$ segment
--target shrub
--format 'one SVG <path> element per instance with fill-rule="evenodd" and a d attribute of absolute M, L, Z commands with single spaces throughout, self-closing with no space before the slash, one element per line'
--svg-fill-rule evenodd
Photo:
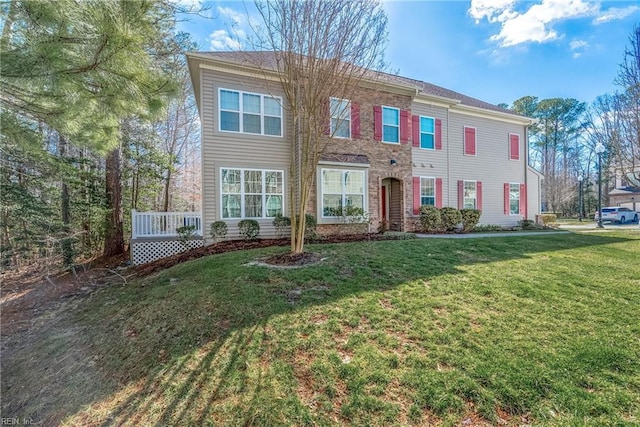
<path fill-rule="evenodd" d="M 440 211 L 441 220 L 443 229 L 448 232 L 455 230 L 462 221 L 462 217 L 460 212 L 458 209 L 450 207 L 442 207 Z"/>
<path fill-rule="evenodd" d="M 259 223 L 255 220 L 251 219 L 244 219 L 239 222 L 238 226 L 240 237 L 246 240 L 252 240 L 257 239 L 260 231 L 260 227 Z"/>
<path fill-rule="evenodd" d="M 223 221 L 216 221 L 211 224 L 210 230 L 210 234 L 215 243 L 216 242 L 226 239 L 228 228 L 227 224 Z"/>
<path fill-rule="evenodd" d="M 557 215 L 554 213 L 547 213 L 539 215 L 539 219 L 542 224 L 546 226 L 555 223 L 557 220 Z"/>
<path fill-rule="evenodd" d="M 476 209 L 460 209 L 461 216 L 461 220 L 463 228 L 463 232 L 467 233 L 473 230 L 477 225 L 479 221 L 481 215 L 481 211 Z"/>
<path fill-rule="evenodd" d="M 316 229 L 317 227 L 317 223 L 316 219 L 313 215 L 309 214 L 305 214 L 306 225 L 305 232 L 305 238 L 308 239 L 312 239 L 317 237 Z"/>
<path fill-rule="evenodd" d="M 442 223 L 440 211 L 439 209 L 433 206 L 427 205 L 423 205 L 420 209 L 420 221 L 423 231 L 428 232 L 434 232 L 441 231 L 442 227 Z"/>
<path fill-rule="evenodd" d="M 540 227 L 536 225 L 534 221 L 530 220 L 522 219 L 524 220 L 519 221 L 518 225 L 521 229 L 526 230 L 535 230 L 540 228 Z"/>
<path fill-rule="evenodd" d="M 274 217 L 272 223 L 276 230 L 277 237 L 284 237 L 287 228 L 291 226 L 291 218 L 279 214 Z"/>
<path fill-rule="evenodd" d="M 189 243 L 195 235 L 195 231 L 196 227 L 195 225 L 187 225 L 176 228 L 177 233 L 180 241 L 185 248 L 188 248 Z"/>
<path fill-rule="evenodd" d="M 477 225 L 473 228 L 473 232 L 487 232 L 500 231 L 504 231 L 504 229 L 502 226 L 493 224 L 479 224 L 481 225 Z"/>
<path fill-rule="evenodd" d="M 346 234 L 356 234 L 367 233 L 371 222 L 369 214 L 363 208 L 351 206 L 347 206 L 342 211 L 342 219 L 346 226 L 344 230 Z"/>

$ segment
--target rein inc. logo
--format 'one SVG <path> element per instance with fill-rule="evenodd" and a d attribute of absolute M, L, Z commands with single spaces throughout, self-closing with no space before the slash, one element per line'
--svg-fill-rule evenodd
<path fill-rule="evenodd" d="M 32 418 L 28 417 L 4 417 L 0 418 L 0 425 L 31 425 L 35 424 L 34 420 Z"/>

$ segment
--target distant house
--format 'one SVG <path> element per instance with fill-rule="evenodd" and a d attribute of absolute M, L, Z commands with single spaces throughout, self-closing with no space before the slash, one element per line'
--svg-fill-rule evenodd
<path fill-rule="evenodd" d="M 387 229 L 414 231 L 421 205 L 448 206 L 460 208 L 476 208 L 482 211 L 480 223 L 513 226 L 523 219 L 533 219 L 540 210 L 540 189 L 542 176 L 528 165 L 526 130 L 533 120 L 496 106 L 426 82 L 386 74 L 378 83 L 374 97 L 371 89 L 363 87 L 353 99 L 331 99 L 326 102 L 344 103 L 342 124 L 317 168 L 317 181 L 309 212 L 317 217 L 318 233 L 325 234 L 340 232 L 341 220 L 337 214 L 343 206 L 358 206 L 368 212 L 374 231 L 382 223 Z M 229 236 L 233 238 L 239 219 L 250 218 L 260 221 L 262 237 L 275 234 L 272 220 L 277 214 L 288 215 L 288 185 L 292 138 L 292 126 L 281 90 L 270 88 L 267 92 L 263 78 L 249 59 L 258 52 L 194 52 L 186 55 L 202 125 L 202 220 L 205 231 L 213 221 L 223 220 L 229 225 Z"/>
<path fill-rule="evenodd" d="M 640 182 L 637 177 L 640 176 L 640 167 L 634 168 L 627 168 L 624 172 L 621 168 L 614 169 L 615 179 L 615 188 L 608 193 L 609 201 L 609 205 L 627 207 L 633 210 L 640 211 Z"/>

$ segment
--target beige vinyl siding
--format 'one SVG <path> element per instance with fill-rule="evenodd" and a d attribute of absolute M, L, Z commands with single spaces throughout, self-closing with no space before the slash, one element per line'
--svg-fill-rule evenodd
<path fill-rule="evenodd" d="M 219 184 L 220 168 L 248 168 L 278 170 L 284 171 L 285 192 L 283 206 L 287 215 L 288 201 L 288 171 L 290 163 L 291 148 L 290 135 L 292 135 L 290 117 L 283 106 L 283 135 L 278 137 L 219 131 L 218 97 L 220 88 L 283 97 L 283 93 L 272 88 L 266 89 L 263 81 L 245 76 L 239 76 L 207 69 L 200 69 L 201 77 L 201 88 L 202 160 L 203 227 L 207 236 L 211 222 L 221 220 L 219 210 L 221 201 Z M 259 219 L 261 230 L 260 237 L 272 237 L 275 232 L 271 219 Z M 238 219 L 224 219 L 229 228 L 228 238 L 236 238 Z"/>
<path fill-rule="evenodd" d="M 441 178 L 443 186 L 443 206 L 448 206 L 446 191 L 448 187 L 448 165 L 447 152 L 448 148 L 447 109 L 443 107 L 431 106 L 420 103 L 414 103 L 412 106 L 412 114 L 415 115 L 431 117 L 442 121 L 442 150 L 435 150 L 424 149 L 417 147 L 412 147 L 412 161 L 413 165 L 412 174 L 413 177 L 428 177 Z"/>
<path fill-rule="evenodd" d="M 443 129 L 446 125 L 448 133 L 448 140 L 445 145 L 449 151 L 449 179 L 447 184 L 443 183 L 443 191 L 444 205 L 457 207 L 458 197 L 457 180 L 482 181 L 482 214 L 480 220 L 480 224 L 494 224 L 506 226 L 512 226 L 522 219 L 520 215 L 504 215 L 504 183 L 525 183 L 524 126 L 486 118 L 450 112 L 448 124 L 443 123 Z M 464 155 L 464 127 L 474 127 L 476 131 L 476 156 Z M 509 158 L 509 134 L 517 134 L 520 138 L 520 159 L 516 161 Z"/>
<path fill-rule="evenodd" d="M 541 197 L 540 190 L 542 186 L 542 182 L 543 176 L 532 168 L 528 166 L 527 171 L 527 190 L 528 212 L 528 219 L 535 221 L 536 215 L 540 213 L 541 205 Z"/>

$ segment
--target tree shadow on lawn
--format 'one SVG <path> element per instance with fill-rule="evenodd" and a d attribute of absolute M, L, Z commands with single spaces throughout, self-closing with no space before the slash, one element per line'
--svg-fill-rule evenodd
<path fill-rule="evenodd" d="M 402 422 L 416 397 L 394 382 L 385 385 L 397 389 L 392 403 L 367 391 L 370 400 L 362 401 L 362 389 L 351 385 L 340 363 L 326 367 L 344 381 L 322 385 L 322 375 L 310 371 L 313 360 L 305 360 L 299 349 L 307 347 L 310 351 L 327 345 L 323 340 L 348 340 L 361 310 L 365 316 L 370 307 L 357 308 L 357 299 L 369 292 L 387 292 L 414 280 L 428 281 L 443 275 L 461 275 L 469 265 L 531 258 L 532 254 L 622 243 L 639 244 L 638 239 L 576 234 L 526 238 L 397 241 L 310 246 L 310 250 L 321 253 L 326 259 L 321 265 L 289 270 L 244 265 L 256 258 L 256 251 L 228 253 L 186 263 L 130 285 L 100 290 L 86 299 L 73 302 L 41 318 L 20 343 L 10 342 L 2 358 L 2 417 L 26 417 L 50 426 L 63 420 L 72 425 L 108 425 L 249 424 L 258 425 L 359 423 L 388 424 Z M 325 310 L 334 310 L 334 303 L 352 298 L 355 309 L 339 322 L 326 320 Z M 440 416 L 453 408 L 465 413 L 465 408 L 454 402 Z M 282 247 L 259 251 L 264 254 L 283 252 Z M 333 349 L 327 352 L 328 361 L 338 357 Z M 171 285 L 169 278 L 179 278 L 178 285 Z M 485 410 L 485 417 L 495 416 Z"/>

